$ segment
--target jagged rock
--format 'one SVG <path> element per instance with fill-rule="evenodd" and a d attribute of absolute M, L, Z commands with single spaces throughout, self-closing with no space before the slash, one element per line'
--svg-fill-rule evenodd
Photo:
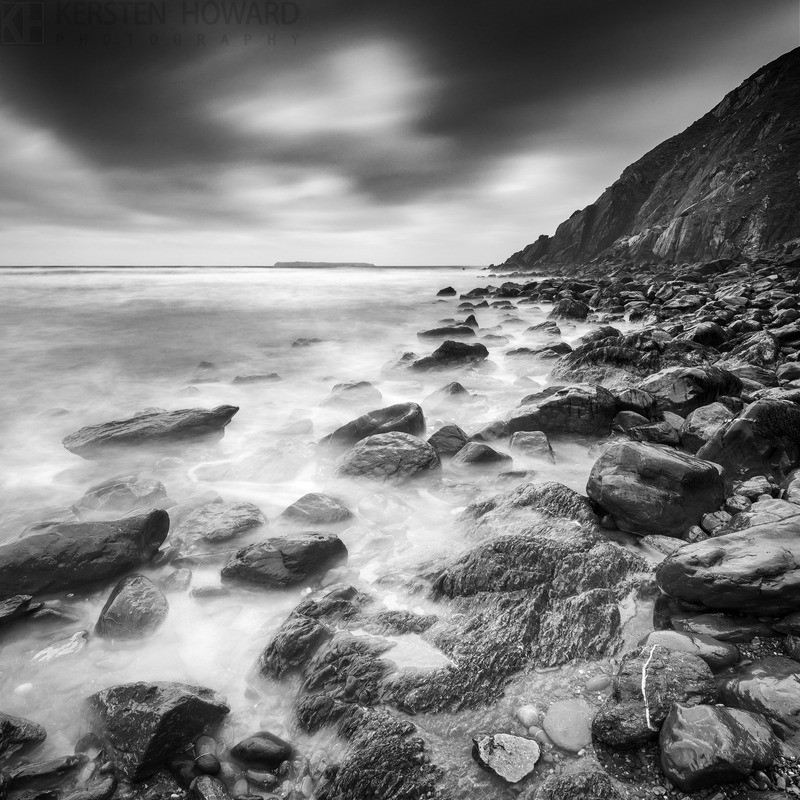
<path fill-rule="evenodd" d="M 702 634 L 695 634 L 679 631 L 660 630 L 651 632 L 638 645 L 646 649 L 656 645 L 671 650 L 689 653 L 702 659 L 712 671 L 716 672 L 736 664 L 740 658 L 739 650 L 731 643 L 718 640 L 710 636 Z"/>
<path fill-rule="evenodd" d="M 94 633 L 103 638 L 120 639 L 141 638 L 152 634 L 164 623 L 169 610 L 169 604 L 163 593 L 152 581 L 141 575 L 131 575 L 120 581 L 114 589 L 102 609 Z"/>
<path fill-rule="evenodd" d="M 512 451 L 516 451 L 525 456 L 546 461 L 553 463 L 555 462 L 555 456 L 547 434 L 541 431 L 517 431 L 511 438 L 509 447 Z"/>
<path fill-rule="evenodd" d="M 298 670 L 307 663 L 322 643 L 333 635 L 333 631 L 327 626 L 315 619 L 296 612 L 290 615 L 259 657 L 256 669 L 261 676 L 280 678 L 289 673 Z"/>
<path fill-rule="evenodd" d="M 742 414 L 721 430 L 698 452 L 698 456 L 721 465 L 728 481 L 743 480 L 756 476 L 772 476 L 780 482 L 794 469 L 800 465 L 800 407 L 788 401 L 766 399 L 757 401 L 748 406 Z"/>
<path fill-rule="evenodd" d="M 281 516 L 287 519 L 301 523 L 310 524 L 331 524 L 341 522 L 352 517 L 352 512 L 339 500 L 324 494 L 316 493 L 309 493 L 300 498 L 284 510 Z"/>
<path fill-rule="evenodd" d="M 110 521 L 98 522 L 56 524 L 43 531 L 0 546 L 0 600 L 19 594 L 38 595 L 82 587 L 88 583 L 111 578 L 141 565 L 152 557 L 166 538 L 169 527 L 169 516 L 164 510 L 154 510 L 148 514 Z"/>
<path fill-rule="evenodd" d="M 347 558 L 347 549 L 337 535 L 310 532 L 289 537 L 276 537 L 250 545 L 236 552 L 221 571 L 222 580 L 268 587 L 280 588 L 302 582 L 318 576 L 328 570 L 345 562 Z"/>
<path fill-rule="evenodd" d="M 415 403 L 400 403 L 381 409 L 371 411 L 339 428 L 331 434 L 321 440 L 319 445 L 329 445 L 335 447 L 349 447 L 371 436 L 393 432 L 400 432 L 413 435 L 422 435 L 425 431 L 425 420 L 421 407 Z"/>
<path fill-rule="evenodd" d="M 740 782 L 749 776 L 753 771 L 771 766 L 777 754 L 775 738 L 763 716 L 729 708 L 706 705 L 686 706 L 677 702 L 672 708 L 661 730 L 659 743 L 662 769 L 670 781 L 686 792 L 693 792 L 702 788 L 719 784 Z"/>
<path fill-rule="evenodd" d="M 783 657 L 768 657 L 738 666 L 718 676 L 720 700 L 727 705 L 763 715 L 781 739 L 785 741 L 796 756 L 800 754 L 800 673 L 797 662 L 792 659 Z"/>
<path fill-rule="evenodd" d="M 476 442 L 468 442 L 457 452 L 452 461 L 453 467 L 462 469 L 477 468 L 486 468 L 501 469 L 510 468 L 512 461 L 511 457 L 495 450 L 488 445 Z"/>
<path fill-rule="evenodd" d="M 322 401 L 322 405 L 343 406 L 358 404 L 364 405 L 382 402 L 382 393 L 373 384 L 367 381 L 354 381 L 334 385 L 328 397 Z"/>
<path fill-rule="evenodd" d="M 557 747 L 572 753 L 576 753 L 591 744 L 592 734 L 591 728 L 592 714 L 592 708 L 585 700 L 580 698 L 557 701 L 551 704 L 544 718 L 543 728 L 551 740 Z"/>
<path fill-rule="evenodd" d="M 742 385 L 740 379 L 731 373 L 716 367 L 669 367 L 641 381 L 639 388 L 654 396 L 658 411 L 670 411 L 684 416 L 695 409 L 714 402 L 721 396 L 736 396 L 742 392 Z"/>
<path fill-rule="evenodd" d="M 601 386 L 579 385 L 560 389 L 539 401 L 523 405 L 513 411 L 506 419 L 509 434 L 519 431 L 541 431 L 549 435 L 557 434 L 602 435 L 609 432 L 616 412 L 616 405 L 613 395 Z"/>
<path fill-rule="evenodd" d="M 360 442 L 345 454 L 336 462 L 335 473 L 339 476 L 366 478 L 374 481 L 400 483 L 439 469 L 440 465 L 439 457 L 433 447 L 424 441 L 406 433 L 393 432 L 372 436 Z"/>
<path fill-rule="evenodd" d="M 658 534 L 679 537 L 693 525 L 699 522 L 703 514 L 718 509 L 725 498 L 723 478 L 713 464 L 659 445 L 621 441 L 609 445 L 592 469 L 587 485 L 587 496 L 612 515 L 619 529 L 640 535 Z"/>
<path fill-rule="evenodd" d="M 0 762 L 6 761 L 21 750 L 40 744 L 46 738 L 47 734 L 43 726 L 22 717 L 15 716 L 0 712 Z"/>
<path fill-rule="evenodd" d="M 251 503 L 241 502 L 236 503 L 210 502 L 186 514 L 170 533 L 170 542 L 180 546 L 182 550 L 190 553 L 209 545 L 214 545 L 227 542 L 257 528 L 268 525 L 267 520 L 262 511 Z"/>
<path fill-rule="evenodd" d="M 734 414 L 728 407 L 718 402 L 716 402 L 705 406 L 701 406 L 688 414 L 681 428 L 680 435 L 681 445 L 691 453 L 695 453 L 709 441 L 733 418 Z"/>
<path fill-rule="evenodd" d="M 141 780 L 154 773 L 171 758 L 184 750 L 196 737 L 217 725 L 229 711 L 224 698 L 207 688 L 177 683 L 134 683 L 119 685 L 101 691 L 87 698 L 87 713 L 94 728 L 109 749 L 109 755 L 123 775 L 131 781 Z"/>
<path fill-rule="evenodd" d="M 427 371 L 441 369 L 450 369 L 479 363 L 488 357 L 488 350 L 482 343 L 468 344 L 447 339 L 441 346 L 430 355 L 416 360 L 410 365 L 413 370 Z"/>
<path fill-rule="evenodd" d="M 80 520 L 112 518 L 138 510 L 149 510 L 154 507 L 163 509 L 165 501 L 168 501 L 166 490 L 161 482 L 140 473 L 132 474 L 113 478 L 92 487 L 71 507 Z"/>
<path fill-rule="evenodd" d="M 473 757 L 484 769 L 498 776 L 509 783 L 516 783 L 524 778 L 533 771 L 540 755 L 540 748 L 535 740 L 523 737 L 501 733 L 473 738 L 473 746 L 472 753 Z"/>
<path fill-rule="evenodd" d="M 214 409 L 186 409 L 175 411 L 164 411 L 146 412 L 128 419 L 87 426 L 64 438 L 63 445 L 67 450 L 88 459 L 101 457 L 107 453 L 131 446 L 154 446 L 183 444 L 200 440 L 214 440 L 222 438 L 225 428 L 239 409 L 234 406 L 220 406 Z"/>
<path fill-rule="evenodd" d="M 520 795 L 520 800 L 572 800 L 577 797 L 583 800 L 622 800 L 622 796 L 617 790 L 609 777 L 605 772 L 596 769 L 582 772 L 548 776 L 538 789 L 532 789 Z"/>
<path fill-rule="evenodd" d="M 293 749 L 290 743 L 267 731 L 258 731 L 239 742 L 231 748 L 231 756 L 251 766 L 271 770 L 277 769 L 281 763 L 290 759 L 293 753 Z"/>
<path fill-rule="evenodd" d="M 671 597 L 710 608 L 746 613 L 780 616 L 796 610 L 800 601 L 800 515 L 777 522 L 751 527 L 742 531 L 723 535 L 701 542 L 686 545 L 659 565 L 655 573 L 660 590 Z"/>
<path fill-rule="evenodd" d="M 428 440 L 428 444 L 432 446 L 440 458 L 452 457 L 468 443 L 469 439 L 468 435 L 457 425 L 445 425 L 434 433 Z"/>

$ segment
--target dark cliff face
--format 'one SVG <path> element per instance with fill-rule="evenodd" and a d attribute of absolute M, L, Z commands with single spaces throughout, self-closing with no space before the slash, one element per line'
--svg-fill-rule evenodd
<path fill-rule="evenodd" d="M 629 167 L 599 199 L 560 224 L 552 237 L 543 236 L 508 259 L 507 266 L 574 265 L 596 260 L 634 259 L 638 262 L 675 263 L 755 255 L 778 244 L 800 237 L 800 48 L 796 48 L 758 71 L 725 97 L 720 104 L 680 134 L 665 141 Z"/>

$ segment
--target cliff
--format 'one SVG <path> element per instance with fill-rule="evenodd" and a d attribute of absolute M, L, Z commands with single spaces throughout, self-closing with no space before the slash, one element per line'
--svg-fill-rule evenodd
<path fill-rule="evenodd" d="M 664 142 L 624 170 L 620 178 L 593 203 L 560 224 L 553 236 L 542 236 L 504 262 L 509 267 L 579 265 L 594 261 L 631 261 L 669 264 L 732 257 L 751 257 L 784 242 L 800 237 L 800 48 L 794 49 L 756 72 L 696 123 Z"/>

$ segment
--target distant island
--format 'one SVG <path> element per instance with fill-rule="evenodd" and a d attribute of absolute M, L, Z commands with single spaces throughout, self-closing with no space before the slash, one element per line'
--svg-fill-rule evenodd
<path fill-rule="evenodd" d="M 300 261 L 295 261 L 291 262 L 275 262 L 273 267 L 374 267 L 375 264 L 363 262 L 322 262 Z"/>

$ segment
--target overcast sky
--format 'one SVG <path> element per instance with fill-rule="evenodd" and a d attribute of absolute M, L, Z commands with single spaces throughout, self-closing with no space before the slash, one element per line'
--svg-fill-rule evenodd
<path fill-rule="evenodd" d="M 282 7 L 259 0 L 182 0 L 88 3 L 45 0 L 44 44 L 0 46 L 0 259 L 3 264 L 270 264 L 278 260 L 368 261 L 380 264 L 484 264 L 501 261 L 597 197 L 631 161 L 700 117 L 757 68 L 800 44 L 799 0 L 297 0 Z M 224 6 L 249 16 L 248 25 L 217 19 Z M 2 27 L 6 42 L 21 31 L 21 16 Z M 34 11 L 22 36 L 35 39 L 39 32 Z"/>

